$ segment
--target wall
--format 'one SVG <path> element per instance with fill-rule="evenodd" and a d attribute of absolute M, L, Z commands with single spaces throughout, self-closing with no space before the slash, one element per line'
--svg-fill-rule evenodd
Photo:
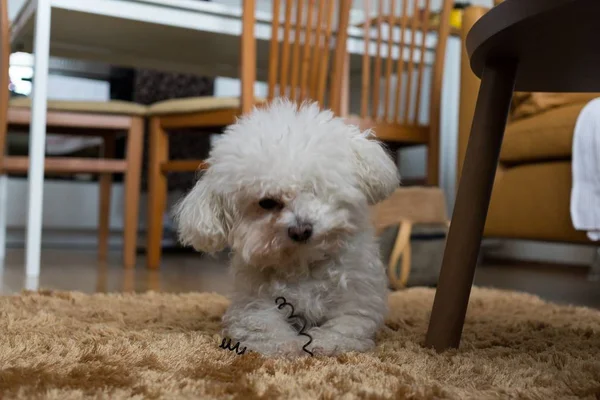
<path fill-rule="evenodd" d="M 12 20 L 17 14 L 20 9 L 24 4 L 27 0 L 8 0 L 8 9 L 9 19 Z"/>

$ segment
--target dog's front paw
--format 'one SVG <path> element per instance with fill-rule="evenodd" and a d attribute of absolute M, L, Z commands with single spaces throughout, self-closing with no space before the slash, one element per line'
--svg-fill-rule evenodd
<path fill-rule="evenodd" d="M 265 356 L 270 357 L 297 358 L 307 355 L 302 349 L 302 345 L 299 341 L 292 339 L 288 340 L 282 341 L 260 341 L 246 342 L 247 348 L 252 351 L 257 352 Z"/>
<path fill-rule="evenodd" d="M 338 354 L 337 350 L 337 346 L 326 346 L 328 347 L 322 346 L 316 346 L 311 350 L 314 356 L 326 356 L 324 357 L 334 356 Z"/>
<path fill-rule="evenodd" d="M 278 347 L 278 353 L 277 355 L 288 358 L 296 358 L 301 357 L 309 355 L 303 351 L 302 344 L 297 341 L 288 341 L 290 342 L 281 343 Z"/>
<path fill-rule="evenodd" d="M 312 338 L 312 343 L 309 347 L 314 356 L 333 356 L 338 354 L 338 335 L 334 335 L 330 332 L 319 328 L 312 328 L 308 333 Z"/>
<path fill-rule="evenodd" d="M 363 339 L 349 338 L 335 332 L 319 328 L 314 328 L 308 332 L 313 338 L 311 351 L 316 356 L 334 356 L 345 353 L 354 351 L 359 352 L 369 351 L 374 345 L 373 340 L 367 338 Z"/>

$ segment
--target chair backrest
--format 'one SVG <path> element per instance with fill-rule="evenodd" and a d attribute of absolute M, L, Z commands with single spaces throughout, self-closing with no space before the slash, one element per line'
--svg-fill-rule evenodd
<path fill-rule="evenodd" d="M 352 0 L 272 0 L 272 13 L 273 17 L 269 50 L 268 89 L 268 102 L 276 97 L 287 97 L 295 101 L 314 100 L 323 105 L 328 99 L 328 105 L 336 114 L 340 113 L 341 101 L 342 75 L 351 5 Z M 242 44 L 241 55 L 242 113 L 249 112 L 254 104 L 254 84 L 256 77 L 255 0 L 244 0 Z M 331 42 L 335 35 L 335 45 L 331 51 Z M 329 96 L 325 95 L 329 86 Z M 337 24 L 333 21 L 338 15 Z"/>
<path fill-rule="evenodd" d="M 10 56 L 11 52 L 10 45 L 10 31 L 8 13 L 8 0 L 0 0 L 0 89 L 0 168 L 4 154 L 7 129 L 9 93 L 9 86 L 10 82 L 9 73 Z"/>
<path fill-rule="evenodd" d="M 433 9 L 431 0 L 363 0 L 366 18 L 363 26 L 365 41 L 365 50 L 362 62 L 362 72 L 360 118 L 384 121 L 406 125 L 419 125 L 420 108 L 426 86 L 424 82 L 425 66 L 432 63 L 431 78 L 429 89 L 430 123 L 439 119 L 442 81 L 447 40 L 450 30 L 449 18 L 453 0 L 443 0 L 439 9 Z M 431 21 L 437 11 L 437 22 Z M 390 51 L 398 44 L 398 51 Z M 380 92 L 383 82 L 383 93 Z"/>

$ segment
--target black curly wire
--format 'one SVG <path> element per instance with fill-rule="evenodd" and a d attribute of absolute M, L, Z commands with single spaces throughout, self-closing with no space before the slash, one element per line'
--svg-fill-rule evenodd
<path fill-rule="evenodd" d="M 244 347 L 240 349 L 240 342 L 238 342 L 233 346 L 231 346 L 232 340 L 229 338 L 224 338 L 222 341 L 221 345 L 219 346 L 220 348 L 236 352 L 236 354 L 241 355 L 245 353 L 246 351 L 246 347 Z"/>
<path fill-rule="evenodd" d="M 294 307 L 290 302 L 289 304 L 284 297 L 280 296 L 281 297 L 276 298 L 275 303 L 277 304 L 277 308 L 281 310 L 287 306 L 290 308 L 290 313 L 287 318 L 289 320 L 296 320 L 301 322 L 302 326 L 299 331 L 298 336 L 304 336 L 308 338 L 308 342 L 302 347 L 303 351 L 313 357 L 313 353 L 306 348 L 311 344 L 313 340 L 312 336 L 304 332 L 306 328 L 307 324 L 306 320 L 301 316 L 296 315 Z M 240 342 L 235 342 L 237 343 L 231 347 L 232 341 L 230 338 L 224 337 L 219 347 L 227 350 L 232 351 L 239 355 L 243 355 L 246 351 L 246 347 L 240 348 Z"/>
<path fill-rule="evenodd" d="M 290 309 L 290 313 L 287 318 L 289 320 L 295 319 L 301 322 L 302 326 L 298 333 L 299 336 L 304 336 L 308 338 L 308 342 L 304 344 L 302 348 L 304 352 L 305 352 L 311 356 L 314 354 L 306 348 L 312 343 L 313 339 L 312 336 L 305 332 L 306 327 L 307 323 L 306 319 L 301 316 L 295 315 L 295 310 L 293 305 L 287 302 L 287 301 L 284 297 L 280 296 L 275 301 L 278 305 L 278 309 L 282 309 L 287 305 Z"/>

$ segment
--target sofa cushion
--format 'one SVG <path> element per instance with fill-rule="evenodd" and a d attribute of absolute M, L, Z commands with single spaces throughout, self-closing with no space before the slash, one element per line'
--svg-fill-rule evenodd
<path fill-rule="evenodd" d="M 510 123 L 506 128 L 504 141 L 500 156 L 501 162 L 507 164 L 515 164 L 533 162 L 544 160 L 570 159 L 572 151 L 572 143 L 575 125 L 580 112 L 587 103 L 584 102 L 551 109 L 542 113 Z"/>
<path fill-rule="evenodd" d="M 499 168 L 495 181 L 485 228 L 485 236 L 491 238 L 502 238 L 583 243 L 590 243 L 585 233 L 575 230 L 571 221 L 569 208 L 571 188 L 571 163 L 567 161 L 561 161 L 519 165 L 507 169 Z"/>
<path fill-rule="evenodd" d="M 524 118 L 531 117 L 549 110 L 555 108 L 576 104 L 589 102 L 595 98 L 600 97 L 600 93 L 557 93 L 535 92 L 531 93 L 519 92 L 514 92 L 513 99 L 511 106 L 510 120 L 513 121 Z"/>

